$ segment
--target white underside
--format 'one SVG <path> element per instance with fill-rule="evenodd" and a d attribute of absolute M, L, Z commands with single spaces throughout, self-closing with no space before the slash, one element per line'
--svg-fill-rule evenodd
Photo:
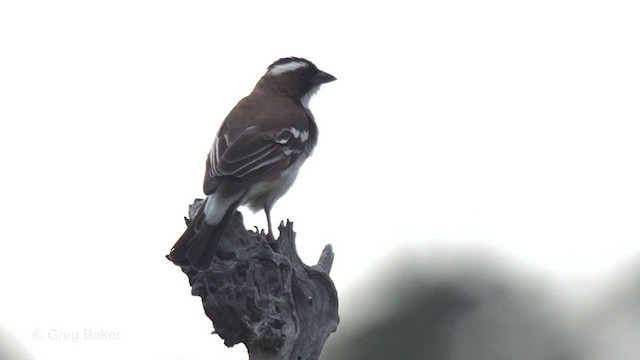
<path fill-rule="evenodd" d="M 267 181 L 259 182 L 250 187 L 240 202 L 240 205 L 246 205 L 254 212 L 262 210 L 265 206 L 269 208 L 281 197 L 286 193 L 296 180 L 299 170 L 306 158 L 302 155 L 297 162 L 284 171 L 275 179 L 272 178 Z M 229 209 L 232 204 L 237 201 L 241 194 L 228 198 L 222 197 L 214 193 L 208 196 L 204 208 L 205 220 L 207 224 L 214 226 L 220 222 Z"/>
<path fill-rule="evenodd" d="M 276 180 L 270 179 L 272 180 L 257 183 L 251 187 L 245 196 L 242 202 L 243 205 L 247 205 L 252 211 L 256 212 L 262 210 L 264 206 L 270 207 L 289 190 L 295 181 L 301 167 L 305 160 L 305 157 L 300 157 L 298 161 L 280 174 Z M 264 202 L 256 202 L 257 199 L 262 199 L 266 193 L 267 196 Z"/>

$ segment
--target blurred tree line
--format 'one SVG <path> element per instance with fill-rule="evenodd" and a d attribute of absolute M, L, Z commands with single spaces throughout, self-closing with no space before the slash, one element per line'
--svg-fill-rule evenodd
<path fill-rule="evenodd" d="M 370 306 L 364 318 L 357 319 L 349 313 L 353 307 L 358 305 L 356 299 L 340 311 L 341 323 L 337 333 L 329 337 L 321 360 L 582 360 L 640 360 L 640 282 L 637 276 L 627 276 L 619 285 L 613 286 L 595 309 L 581 313 L 575 309 L 588 309 L 578 304 L 572 309 L 561 301 L 563 294 L 553 290 L 537 277 L 511 265 L 498 264 L 478 253 L 476 258 L 465 256 L 447 263 L 445 271 L 439 270 L 435 276 L 419 260 L 396 259 L 395 264 L 406 264 L 394 271 L 392 276 L 371 277 L 381 282 L 361 295 L 384 298 L 380 306 Z M 619 329 L 621 321 L 627 324 L 623 331 Z"/>

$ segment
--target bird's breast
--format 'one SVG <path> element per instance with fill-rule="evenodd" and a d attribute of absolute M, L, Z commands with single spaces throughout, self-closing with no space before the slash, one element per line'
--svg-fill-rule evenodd
<path fill-rule="evenodd" d="M 245 197 L 245 201 L 243 201 L 252 211 L 259 211 L 266 207 L 270 207 L 281 197 L 286 193 L 296 180 L 299 171 L 307 156 L 299 156 L 297 160 L 290 166 L 276 176 L 259 182 L 252 186 Z"/>

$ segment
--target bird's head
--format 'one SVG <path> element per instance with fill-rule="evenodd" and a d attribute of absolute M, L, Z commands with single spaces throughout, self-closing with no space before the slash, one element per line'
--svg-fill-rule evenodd
<path fill-rule="evenodd" d="M 311 97 L 319 89 L 320 85 L 336 80 L 334 76 L 320 70 L 311 62 L 303 58 L 287 57 L 278 60 L 269 66 L 267 72 L 258 83 L 257 87 L 260 87 L 274 91 L 280 92 L 290 97 L 300 100 L 305 107 L 308 107 L 308 103 Z"/>

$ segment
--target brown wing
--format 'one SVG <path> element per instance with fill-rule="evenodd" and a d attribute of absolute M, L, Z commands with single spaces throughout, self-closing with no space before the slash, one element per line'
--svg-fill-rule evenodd
<path fill-rule="evenodd" d="M 230 182 L 240 185 L 256 183 L 282 171 L 291 165 L 306 150 L 309 133 L 308 127 L 309 121 L 305 112 L 299 110 L 295 107 L 288 111 L 286 102 L 282 107 L 271 107 L 260 110 L 260 101 L 253 101 L 249 98 L 245 98 L 231 113 L 224 122 L 213 144 L 207 160 L 207 168 L 204 184 L 204 190 L 206 194 L 211 194 L 217 189 L 221 181 Z M 247 118 L 249 114 L 257 114 L 252 120 Z"/>

